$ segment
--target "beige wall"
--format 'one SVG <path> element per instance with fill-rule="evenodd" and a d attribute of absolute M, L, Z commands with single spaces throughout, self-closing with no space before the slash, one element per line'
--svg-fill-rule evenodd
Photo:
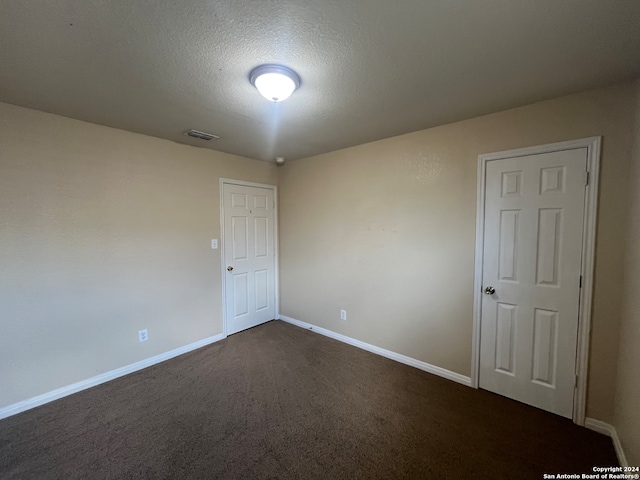
<path fill-rule="evenodd" d="M 277 168 L 271 164 L 179 144 L 0 103 L 0 393 L 0 408 L 8 405 L 222 332 L 220 250 L 210 250 L 210 238 L 219 238 L 219 176 L 272 184 L 277 183 Z M 137 330 L 148 327 L 149 341 L 138 344 Z"/>
<path fill-rule="evenodd" d="M 626 234 L 627 244 L 623 287 L 622 310 L 620 333 L 620 351 L 619 355 L 615 413 L 614 424 L 621 440 L 629 465 L 636 466 L 640 465 L 640 80 L 637 84 L 634 159 L 634 166 L 631 178 L 629 220 Z"/>
<path fill-rule="evenodd" d="M 629 83 L 570 96 L 355 147 L 286 164 L 280 171 L 280 237 L 281 313 L 464 375 L 470 375 L 477 177 L 477 158 L 479 154 L 592 136 L 603 135 L 600 202 L 587 415 L 609 423 L 613 418 L 621 292 L 625 218 L 632 143 L 634 85 Z M 338 310 L 348 310 L 348 321 L 340 322 Z"/>

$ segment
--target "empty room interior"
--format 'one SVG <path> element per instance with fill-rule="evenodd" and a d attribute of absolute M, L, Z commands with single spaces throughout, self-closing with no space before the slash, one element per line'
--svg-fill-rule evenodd
<path fill-rule="evenodd" d="M 225 0 L 98 2 L 28 0 L 0 3 L 0 478 L 441 478 L 639 478 L 640 444 L 640 2 L 633 0 L 529 1 L 249 1 Z"/>

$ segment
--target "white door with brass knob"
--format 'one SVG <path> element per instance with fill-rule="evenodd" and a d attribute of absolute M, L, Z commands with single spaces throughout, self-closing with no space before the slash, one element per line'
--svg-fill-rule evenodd
<path fill-rule="evenodd" d="M 576 148 L 546 153 L 491 160 L 485 163 L 485 170 L 481 313 L 479 387 L 569 418 L 573 412 L 582 247 L 587 158 L 587 148 Z"/>
<path fill-rule="evenodd" d="M 232 334 L 274 319 L 276 310 L 275 273 L 275 187 L 250 186 L 222 181 L 223 219 L 223 258 L 225 270 L 224 279 L 226 333 Z"/>

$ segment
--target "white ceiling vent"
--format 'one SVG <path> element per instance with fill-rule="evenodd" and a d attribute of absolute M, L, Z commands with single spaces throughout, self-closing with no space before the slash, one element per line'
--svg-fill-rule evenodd
<path fill-rule="evenodd" d="M 208 141 L 215 139 L 219 139 L 220 137 L 216 135 L 196 130 L 192 129 L 191 129 L 186 132 L 185 131 L 185 135 L 195 138 Z"/>

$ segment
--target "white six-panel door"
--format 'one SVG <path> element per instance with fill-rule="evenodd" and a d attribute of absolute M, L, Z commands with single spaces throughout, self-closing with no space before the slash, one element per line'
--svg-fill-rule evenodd
<path fill-rule="evenodd" d="M 227 334 L 232 334 L 268 321 L 275 318 L 275 230 L 274 189 L 223 183 L 223 210 L 224 234 L 223 243 L 225 266 L 225 315 L 227 327 Z"/>
<path fill-rule="evenodd" d="M 488 161 L 486 165 L 484 238 L 480 340 L 479 387 L 569 418 L 573 411 L 580 290 L 580 283 L 587 148 L 578 148 L 563 151 Z"/>

